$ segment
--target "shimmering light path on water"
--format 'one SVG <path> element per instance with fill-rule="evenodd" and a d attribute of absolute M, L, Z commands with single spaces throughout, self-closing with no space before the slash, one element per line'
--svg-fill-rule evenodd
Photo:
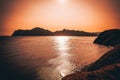
<path fill-rule="evenodd" d="M 58 57 L 54 59 L 52 59 L 51 58 L 50 63 L 57 66 L 56 67 L 55 69 L 59 72 L 62 77 L 64 77 L 69 74 L 72 73 L 72 72 L 75 67 L 75 65 L 74 64 L 70 62 L 72 55 L 70 52 L 71 47 L 70 46 L 70 40 L 69 42 L 70 38 L 71 37 L 55 37 L 55 40 L 54 41 L 56 45 L 55 48 L 58 52 L 57 53 Z"/>
<path fill-rule="evenodd" d="M 61 80 L 61 78 L 67 75 L 72 73 L 77 70 L 78 71 L 79 69 L 79 71 L 85 66 L 91 63 L 92 63 L 98 59 L 106 52 L 111 49 L 104 46 L 93 44 L 93 42 L 96 37 L 69 37 L 65 36 L 49 37 L 34 37 L 30 36 L 32 37 L 5 37 L 0 38 L 0 80 Z"/>

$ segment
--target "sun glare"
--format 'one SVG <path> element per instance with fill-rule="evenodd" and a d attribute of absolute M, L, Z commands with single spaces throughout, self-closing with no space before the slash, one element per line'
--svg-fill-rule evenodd
<path fill-rule="evenodd" d="M 62 4 L 63 4 L 67 2 L 69 0 L 57 0 Z"/>
<path fill-rule="evenodd" d="M 10 35 L 15 31 L 13 30 L 22 29 L 31 29 L 37 26 L 47 29 L 51 31 L 58 31 L 64 29 L 77 30 L 91 32 L 100 32 L 106 29 L 117 28 L 119 28 L 119 20 L 118 21 L 119 16 L 117 12 L 116 13 L 117 9 L 116 10 L 111 2 L 113 1 L 105 0 L 93 0 L 95 1 L 87 0 L 23 0 L 15 1 L 13 0 L 13 4 L 12 1 L 9 6 L 11 7 L 7 9 L 5 7 L 5 9 L 9 11 L 6 11 L 3 8 L 3 13 L 6 12 L 3 15 L 3 19 L 2 26 L 4 26 L 5 27 L 0 27 L 0 35 Z M 64 36 L 64 34 L 62 34 L 60 35 Z M 12 6 L 11 4 L 12 2 Z M 6 6 L 5 4 L 4 6 Z M 115 27 L 113 27 L 114 25 Z M 116 27 L 117 25 L 118 27 Z M 7 15 L 6 13 L 7 12 Z"/>
<path fill-rule="evenodd" d="M 69 44 L 70 37 L 63 36 L 59 36 L 54 38 L 56 46 L 55 47 L 56 51 L 57 49 L 57 53 L 59 56 L 57 58 L 50 60 L 50 64 L 51 63 L 55 65 L 57 65 L 55 69 L 58 71 L 62 78 L 63 77 L 64 77 L 72 72 L 75 67 L 75 65 L 74 64 L 70 62 L 71 54 L 69 53 L 70 49 L 70 42 Z"/>

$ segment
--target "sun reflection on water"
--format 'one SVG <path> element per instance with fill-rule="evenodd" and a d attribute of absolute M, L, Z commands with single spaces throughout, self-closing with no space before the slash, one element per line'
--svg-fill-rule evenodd
<path fill-rule="evenodd" d="M 57 51 L 57 53 L 58 57 L 54 59 L 50 60 L 50 63 L 54 65 L 55 65 L 55 69 L 58 71 L 61 76 L 62 77 L 67 76 L 65 75 L 71 74 L 74 68 L 75 68 L 74 64 L 70 62 L 70 57 L 71 59 L 72 54 L 70 54 L 70 41 L 69 43 L 70 37 L 66 37 L 60 36 L 62 37 L 58 36 L 60 37 L 55 37 L 54 41 L 55 39 L 54 43 L 55 42 L 56 45 L 55 48 Z"/>

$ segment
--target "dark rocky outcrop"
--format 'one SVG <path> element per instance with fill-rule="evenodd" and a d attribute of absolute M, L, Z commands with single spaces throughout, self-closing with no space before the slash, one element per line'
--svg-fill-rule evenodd
<path fill-rule="evenodd" d="M 90 71 L 97 70 L 103 67 L 114 64 L 120 64 L 120 47 L 116 47 L 118 48 L 115 48 L 111 50 L 104 55 L 98 60 L 93 64 L 91 65 L 93 66 L 91 66 L 86 70 Z"/>
<path fill-rule="evenodd" d="M 107 66 L 97 70 L 93 71 L 88 71 L 80 72 L 76 72 L 73 74 L 71 74 L 63 78 L 62 80 L 120 80 L 120 73 L 119 75 L 120 71 L 120 64 L 116 64 L 108 66 Z"/>
<path fill-rule="evenodd" d="M 97 33 L 93 33 L 81 31 L 76 30 L 78 31 L 72 30 L 70 30 L 64 29 L 60 31 L 52 32 L 48 30 L 43 29 L 38 27 L 35 28 L 31 30 L 17 30 L 11 35 L 14 36 L 96 36 L 99 34 Z"/>
<path fill-rule="evenodd" d="M 63 78 L 62 80 L 120 80 L 120 39 L 119 35 L 120 31 L 119 29 L 112 29 L 114 30 L 109 30 L 105 31 L 99 35 L 97 39 L 93 42 L 95 43 L 104 45 L 109 46 L 113 46 L 113 49 L 104 54 L 101 58 L 94 63 L 88 66 L 86 69 L 81 72 L 76 72 Z"/>
<path fill-rule="evenodd" d="M 102 32 L 99 36 L 94 42 L 95 43 L 108 46 L 113 46 L 117 45 L 120 41 L 120 29 L 112 29 L 110 30 L 109 30 Z"/>

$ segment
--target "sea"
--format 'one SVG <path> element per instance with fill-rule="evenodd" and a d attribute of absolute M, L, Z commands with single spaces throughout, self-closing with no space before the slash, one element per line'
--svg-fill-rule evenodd
<path fill-rule="evenodd" d="M 60 80 L 64 77 L 77 71 L 81 71 L 84 67 L 89 65 L 93 63 L 97 60 L 108 51 L 112 48 L 108 47 L 106 47 L 102 45 L 93 44 L 93 41 L 97 38 L 93 36 L 17 36 L 15 37 L 0 37 L 0 80 Z"/>

